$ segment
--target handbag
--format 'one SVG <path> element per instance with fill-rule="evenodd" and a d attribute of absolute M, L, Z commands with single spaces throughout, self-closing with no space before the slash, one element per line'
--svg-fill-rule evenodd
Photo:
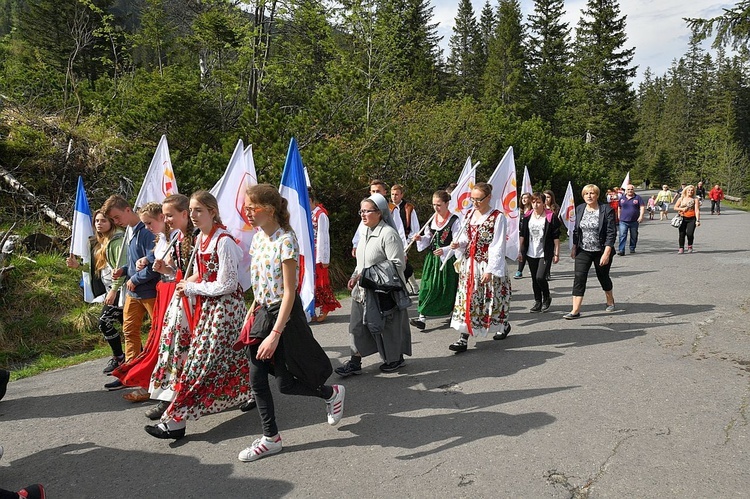
<path fill-rule="evenodd" d="M 672 226 L 678 228 L 681 226 L 683 219 L 682 215 L 677 214 L 672 218 L 670 222 Z"/>
<path fill-rule="evenodd" d="M 397 270 L 394 263 L 388 259 L 366 268 L 362 271 L 359 284 L 362 288 L 383 292 L 388 292 L 402 289 L 403 287 Z"/>

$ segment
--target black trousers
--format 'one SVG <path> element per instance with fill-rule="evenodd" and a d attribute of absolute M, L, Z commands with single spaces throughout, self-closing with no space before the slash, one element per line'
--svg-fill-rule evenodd
<path fill-rule="evenodd" d="M 678 229 L 679 235 L 679 247 L 684 248 L 685 244 L 685 240 L 687 236 L 688 247 L 693 245 L 695 228 L 696 228 L 696 217 L 683 217 L 681 224 Z"/>
<path fill-rule="evenodd" d="M 528 256 L 523 260 L 528 261 L 528 264 L 532 279 L 532 287 L 535 299 L 536 302 L 540 302 L 545 298 L 549 298 L 550 294 L 549 283 L 546 278 L 551 268 L 552 260 L 550 259 L 545 260 L 544 258 L 533 258 Z"/>
<path fill-rule="evenodd" d="M 593 252 L 582 250 L 575 256 L 575 262 L 574 279 L 572 296 L 584 296 L 589 271 L 593 263 L 597 277 L 601 286 L 604 291 L 611 291 L 613 287 L 609 274 L 614 254 L 612 254 L 609 263 L 605 266 L 600 265 L 600 261 L 603 251 Z"/>
<path fill-rule="evenodd" d="M 122 345 L 119 332 L 114 326 L 115 322 L 123 323 L 123 309 L 115 306 L 104 305 L 102 311 L 99 321 L 98 327 L 104 338 L 110 346 L 114 355 L 119 357 L 123 355 Z"/>
<path fill-rule="evenodd" d="M 246 354 L 250 362 L 250 380 L 252 390 L 262 422 L 264 436 L 273 437 L 278 433 L 275 417 L 275 409 L 268 378 L 271 374 L 275 376 L 278 388 L 281 393 L 292 395 L 311 396 L 325 399 L 329 399 L 332 395 L 333 391 L 330 386 L 322 385 L 316 388 L 312 388 L 301 382 L 289 372 L 286 368 L 282 334 L 281 339 L 274 354 L 273 363 L 256 359 L 259 345 L 249 346 L 246 350 Z"/>

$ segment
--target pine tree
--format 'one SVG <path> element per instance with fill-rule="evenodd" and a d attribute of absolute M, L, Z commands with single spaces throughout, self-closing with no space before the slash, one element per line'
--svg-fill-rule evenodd
<path fill-rule="evenodd" d="M 636 68 L 631 65 L 635 48 L 624 49 L 627 39 L 625 30 L 627 17 L 620 15 L 619 3 L 615 0 L 589 0 L 577 27 L 571 80 L 570 107 L 566 112 L 566 128 L 568 134 L 590 143 L 603 165 L 616 169 L 615 174 L 619 177 L 620 173 L 630 167 L 634 158 L 634 145 L 633 138 L 636 126 L 634 107 L 635 94 L 631 87 L 630 79 L 635 76 Z"/>
<path fill-rule="evenodd" d="M 500 0 L 497 16 L 497 22 L 495 32 L 489 46 L 488 59 L 483 80 L 485 104 L 489 106 L 503 105 L 520 116 L 524 116 L 528 108 L 528 82 L 526 54 L 524 47 L 524 39 L 525 33 L 522 23 L 522 15 L 518 0 Z"/>
<path fill-rule="evenodd" d="M 479 34 L 479 47 L 477 55 L 477 70 L 481 77 L 484 73 L 486 68 L 490 42 L 493 38 L 496 27 L 496 21 L 495 14 L 490 4 L 489 0 L 486 0 L 482 10 L 478 26 Z"/>
<path fill-rule="evenodd" d="M 562 21 L 564 13 L 564 0 L 535 0 L 534 13 L 529 15 L 529 70 L 532 83 L 532 105 L 533 112 L 552 125 L 553 133 L 558 129 L 556 116 L 559 108 L 563 105 L 565 94 L 569 84 L 570 40 L 570 29 L 568 24 Z"/>
<path fill-rule="evenodd" d="M 480 72 L 478 66 L 481 55 L 481 39 L 471 0 L 460 0 L 452 35 L 450 39 L 450 55 L 448 59 L 448 70 L 455 77 L 457 89 L 460 93 L 477 97 L 478 93 Z"/>

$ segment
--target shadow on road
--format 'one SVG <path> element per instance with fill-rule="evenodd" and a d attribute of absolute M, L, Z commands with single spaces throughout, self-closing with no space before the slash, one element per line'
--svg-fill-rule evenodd
<path fill-rule="evenodd" d="M 88 442 L 52 448 L 12 462 L 9 466 L 3 467 L 3 484 L 24 484 L 35 481 L 47 484 L 57 484 L 58 490 L 48 485 L 47 495 L 56 498 L 151 497 L 164 498 L 251 497 L 261 497 L 276 498 L 286 496 L 294 490 L 294 485 L 288 481 L 237 477 L 231 464 L 218 465 L 202 463 L 196 458 L 165 453 L 133 451 L 104 447 Z"/>

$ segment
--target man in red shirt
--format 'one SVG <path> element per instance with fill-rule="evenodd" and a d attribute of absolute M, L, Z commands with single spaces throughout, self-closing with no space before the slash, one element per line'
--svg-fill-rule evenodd
<path fill-rule="evenodd" d="M 709 197 L 711 201 L 711 214 L 713 215 L 715 211 L 717 215 L 720 215 L 720 211 L 721 209 L 720 204 L 724 197 L 724 192 L 717 183 L 709 192 Z"/>

